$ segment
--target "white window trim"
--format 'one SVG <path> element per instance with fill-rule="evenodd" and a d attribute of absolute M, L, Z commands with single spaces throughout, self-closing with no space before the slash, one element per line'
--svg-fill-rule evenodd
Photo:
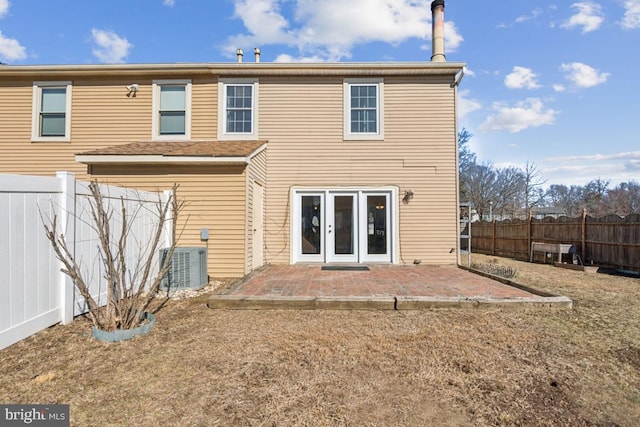
<path fill-rule="evenodd" d="M 177 80 L 154 80 L 152 90 L 152 109 L 153 113 L 152 118 L 152 139 L 160 141 L 165 140 L 191 140 L 191 102 L 192 82 L 188 79 L 181 79 Z M 159 131 L 159 126 L 160 90 L 163 85 L 185 85 L 185 135 L 161 135 Z"/>
<path fill-rule="evenodd" d="M 343 140 L 384 140 L 384 78 L 350 78 L 343 81 L 343 95 L 344 105 L 343 114 L 344 118 L 343 131 Z M 350 87 L 353 85 L 376 85 L 378 89 L 377 104 L 377 115 L 378 131 L 369 133 L 351 132 L 351 104 Z"/>
<path fill-rule="evenodd" d="M 71 115 L 72 81 L 37 81 L 33 82 L 32 103 L 32 141 L 37 142 L 71 142 Z M 60 137 L 40 136 L 40 122 L 39 118 L 41 109 L 41 87 L 66 87 L 65 110 L 65 136 Z"/>
<path fill-rule="evenodd" d="M 259 79 L 255 78 L 221 78 L 218 82 L 218 140 L 257 140 L 259 135 L 258 130 L 258 111 L 259 89 Z M 229 85 L 253 85 L 252 96 L 252 133 L 239 133 L 227 132 L 226 125 L 226 87 Z"/>

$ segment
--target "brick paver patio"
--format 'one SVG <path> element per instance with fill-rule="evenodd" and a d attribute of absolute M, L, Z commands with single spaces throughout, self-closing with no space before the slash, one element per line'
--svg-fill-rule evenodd
<path fill-rule="evenodd" d="M 322 270 L 320 265 L 273 265 L 264 267 L 230 290 L 228 294 L 232 296 L 245 297 L 369 297 L 398 296 L 481 298 L 509 299 L 526 298 L 535 298 L 538 296 L 527 292 L 452 266 L 407 266 L 377 265 L 369 266 L 370 271 L 342 271 Z"/>

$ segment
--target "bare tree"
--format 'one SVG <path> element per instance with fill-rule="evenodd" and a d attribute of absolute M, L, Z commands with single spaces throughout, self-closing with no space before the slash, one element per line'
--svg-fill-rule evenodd
<path fill-rule="evenodd" d="M 621 183 L 613 189 L 609 190 L 604 197 L 602 204 L 605 213 L 610 214 L 615 214 L 623 217 L 635 213 L 640 213 L 640 184 L 632 180 L 632 181 Z"/>
<path fill-rule="evenodd" d="M 557 208 L 563 211 L 564 215 L 571 217 L 576 217 L 581 215 L 583 205 L 582 201 L 584 188 L 582 186 L 574 185 L 568 187 L 565 185 L 554 184 L 549 186 L 549 188 L 545 194 L 545 198 L 548 206 Z"/>
<path fill-rule="evenodd" d="M 459 192 L 461 201 L 470 201 L 469 194 L 467 193 L 469 184 L 470 175 L 470 169 L 476 165 L 476 154 L 469 149 L 468 144 L 473 135 L 465 128 L 462 128 L 458 134 L 458 157 L 459 179 Z"/>
<path fill-rule="evenodd" d="M 523 186 L 524 176 L 521 170 L 515 167 L 508 167 L 497 170 L 497 173 L 495 189 L 493 199 L 493 212 L 499 215 L 502 220 L 508 215 L 515 215 L 519 208 L 520 193 Z"/>
<path fill-rule="evenodd" d="M 496 171 L 490 163 L 484 163 L 478 164 L 476 163 L 469 168 L 467 172 L 467 179 L 464 190 L 468 201 L 472 202 L 474 208 L 481 219 L 490 211 L 491 202 L 495 199 L 495 193 Z"/>
<path fill-rule="evenodd" d="M 602 203 L 607 193 L 610 181 L 598 178 L 591 181 L 584 187 L 583 194 L 583 205 L 589 215 L 600 217 L 607 213 Z"/>
<path fill-rule="evenodd" d="M 183 204 L 177 200 L 177 185 L 173 186 L 171 194 L 167 201 L 158 200 L 156 204 L 158 220 L 149 242 L 145 242 L 146 250 L 141 251 L 133 262 L 127 262 L 127 239 L 131 232 L 131 225 L 138 211 L 128 212 L 123 199 L 120 200 L 120 210 L 118 218 L 121 222 L 120 232 L 114 232 L 111 225 L 116 213 L 113 207 L 106 203 L 97 180 L 89 184 L 91 223 L 99 238 L 99 252 L 105 267 L 104 279 L 106 283 L 107 295 L 107 304 L 102 308 L 90 293 L 88 278 L 84 277 L 81 267 L 69 248 L 65 235 L 58 232 L 56 214 L 48 223 L 43 219 L 46 234 L 58 258 L 63 264 L 62 271 L 72 279 L 78 291 L 86 301 L 89 309 L 88 315 L 95 327 L 107 331 L 118 329 L 130 329 L 139 325 L 143 319 L 142 315 L 147 312 L 160 287 L 161 281 L 170 269 L 169 261 L 161 266 L 157 274 L 153 274 L 154 266 L 166 221 L 173 221 L 171 244 L 168 249 L 166 260 L 171 260 L 177 242 L 176 223 Z"/>
<path fill-rule="evenodd" d="M 531 214 L 531 209 L 542 203 L 544 199 L 544 193 L 541 187 L 546 183 L 546 180 L 542 179 L 542 174 L 536 166 L 534 162 L 527 162 L 522 172 L 523 172 L 522 192 L 525 212 L 528 218 Z"/>

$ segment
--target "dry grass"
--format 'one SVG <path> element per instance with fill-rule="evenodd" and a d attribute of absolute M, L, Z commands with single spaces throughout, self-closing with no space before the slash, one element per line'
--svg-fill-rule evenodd
<path fill-rule="evenodd" d="M 89 322 L 81 318 L 70 325 L 53 327 L 0 352 L 0 403 L 70 403 L 72 425 L 132 425 L 141 426 L 172 425 L 313 426 L 537 425 L 640 426 L 640 279 L 605 276 L 499 259 L 500 264 L 517 268 L 516 281 L 538 288 L 574 298 L 576 308 L 567 311 L 463 310 L 439 310 L 419 312 L 261 311 L 217 311 L 205 308 L 205 297 L 170 302 L 157 316 L 157 325 L 149 336 L 122 343 L 106 344 L 90 339 Z M 477 255 L 473 261 L 488 262 L 491 258 Z"/>

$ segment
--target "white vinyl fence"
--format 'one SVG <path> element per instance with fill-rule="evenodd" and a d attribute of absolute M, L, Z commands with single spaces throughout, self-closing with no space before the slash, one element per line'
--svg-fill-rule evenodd
<path fill-rule="evenodd" d="M 61 270 L 62 264 L 57 258 L 45 233 L 43 221 L 48 225 L 55 214 L 59 231 L 63 233 L 70 250 L 78 263 L 95 299 L 103 306 L 106 302 L 106 282 L 104 278 L 104 264 L 99 251 L 99 240 L 91 218 L 89 203 L 91 195 L 87 183 L 76 181 L 73 173 L 58 172 L 56 177 L 0 175 L 0 349 L 4 348 L 58 322 L 67 323 L 72 321 L 74 316 L 86 312 L 85 301 L 76 291 L 74 284 Z M 167 201 L 168 193 L 152 193 L 112 186 L 100 185 L 105 203 L 111 205 L 114 211 L 110 224 L 112 235 L 118 235 L 122 226 L 120 215 L 121 200 L 124 200 L 131 229 L 127 236 L 127 259 L 130 266 L 149 253 L 149 244 L 158 221 L 158 200 Z M 166 247 L 171 245 L 171 223 L 167 220 L 167 228 L 164 232 L 159 247 Z M 159 264 L 156 252 L 153 265 L 157 272 Z"/>

